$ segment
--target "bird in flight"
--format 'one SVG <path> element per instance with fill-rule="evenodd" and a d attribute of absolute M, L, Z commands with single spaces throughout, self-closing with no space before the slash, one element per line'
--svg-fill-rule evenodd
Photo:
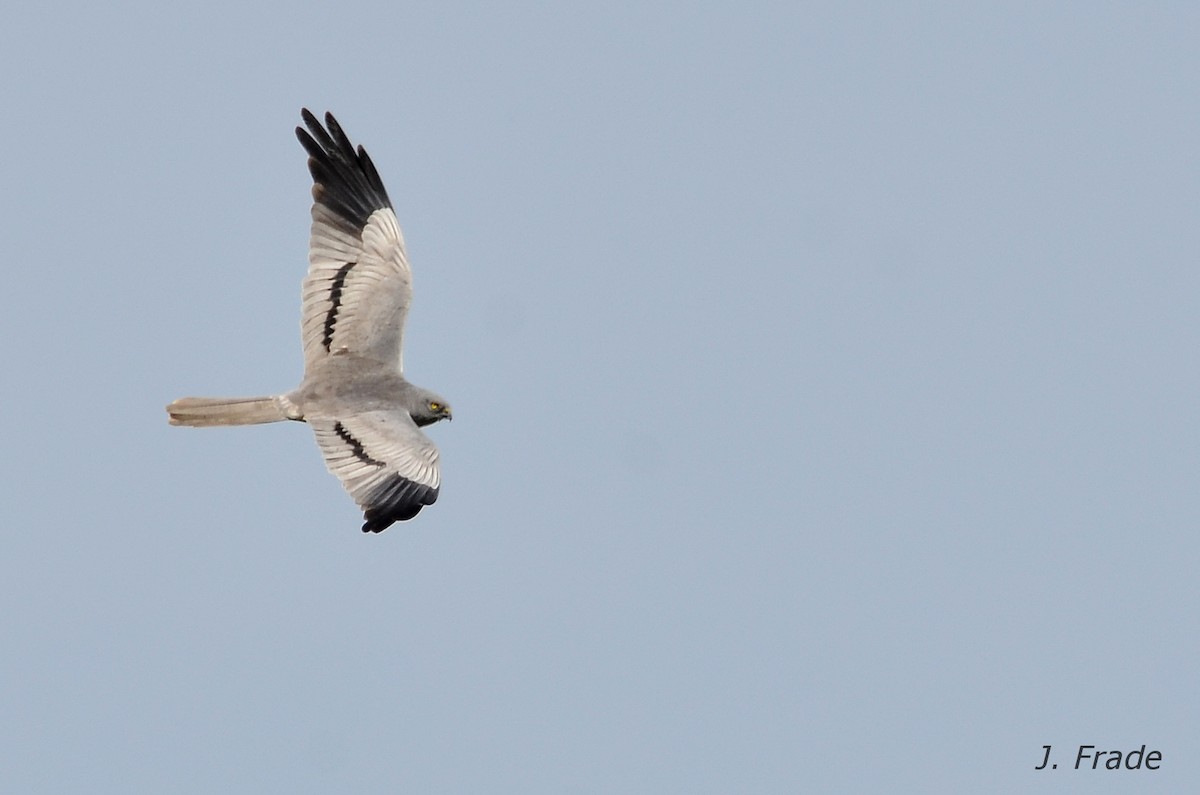
<path fill-rule="evenodd" d="M 356 150 L 331 113 L 325 116 L 325 126 L 306 108 L 301 113 L 306 128 L 296 127 L 297 137 L 309 155 L 308 166 L 313 179 L 309 266 L 302 288 L 303 379 L 296 390 L 275 396 L 232 398 L 184 397 L 167 406 L 170 424 L 196 427 L 245 425 L 290 420 L 307 422 L 313 429 L 326 464 L 364 512 L 363 532 L 381 532 L 397 521 L 406 521 L 437 500 L 440 484 L 438 449 L 420 428 L 451 417 L 451 408 L 442 397 L 409 383 L 403 376 L 402 352 L 403 330 L 412 295 L 411 271 L 398 221 L 376 168 L 361 145 Z"/>

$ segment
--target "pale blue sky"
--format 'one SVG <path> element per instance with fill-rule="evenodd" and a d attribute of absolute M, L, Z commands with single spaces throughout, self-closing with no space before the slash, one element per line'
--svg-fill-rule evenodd
<path fill-rule="evenodd" d="M 1193 4 L 601 4 L 313 3 L 268 9 L 217 3 L 13 6 L 0 29 L 7 264 L 3 549 L 0 566 L 0 785 L 19 793 L 410 793 L 1181 792 L 1198 790 L 1200 463 L 1200 270 L 1200 13 Z M 299 284 L 305 268 L 309 178 L 293 132 L 301 106 L 332 111 L 376 160 L 407 236 L 417 284 L 405 355 L 409 377 L 452 400 L 456 421 L 431 428 L 444 459 L 442 499 L 415 520 L 371 537 L 301 425 L 202 431 L 168 428 L 162 406 L 182 394 L 256 394 L 291 389 L 300 379 Z M 1071 747 L 1138 748 L 1162 751 L 1159 772 L 1067 771 Z M 1035 772 L 1044 744 L 1054 744 L 1060 770 Z"/>

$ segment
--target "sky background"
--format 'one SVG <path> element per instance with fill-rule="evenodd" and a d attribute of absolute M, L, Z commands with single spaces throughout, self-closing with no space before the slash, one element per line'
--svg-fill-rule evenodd
<path fill-rule="evenodd" d="M 12 4 L 0 29 L 5 293 L 0 595 L 0 786 L 18 793 L 409 793 L 1182 792 L 1199 790 L 1200 346 L 1200 12 L 1194 4 L 306 3 L 215 3 Z M 415 520 L 371 537 L 302 425 L 202 430 L 169 428 L 163 408 L 173 397 L 281 393 L 300 382 L 299 287 L 306 265 L 310 176 L 292 131 L 302 106 L 332 111 L 377 163 L 406 234 L 417 288 L 406 341 L 407 376 L 450 398 L 456 421 L 429 429 L 443 456 L 442 497 Z M 1070 771 L 1078 745 L 1162 751 L 1159 771 Z M 1049 743 L 1059 770 L 1034 771 Z"/>

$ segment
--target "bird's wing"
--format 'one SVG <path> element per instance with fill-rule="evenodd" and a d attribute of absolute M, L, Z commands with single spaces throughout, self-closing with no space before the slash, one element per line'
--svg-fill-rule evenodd
<path fill-rule="evenodd" d="M 405 411 L 380 411 L 359 413 L 339 419 L 307 417 L 330 472 L 336 476 L 364 512 L 363 532 L 380 532 L 395 522 L 411 519 L 425 506 L 433 504 L 438 496 L 440 477 L 437 448 L 420 430 Z"/>
<path fill-rule="evenodd" d="M 296 128 L 297 136 L 309 155 L 308 166 L 313 178 L 309 267 L 302 289 L 302 337 L 306 369 L 319 359 L 340 352 L 348 352 L 402 369 L 402 333 L 412 294 L 411 270 L 406 257 L 402 233 L 383 184 L 369 156 L 360 145 L 356 150 L 331 113 L 325 115 L 325 128 L 307 108 L 301 114 L 308 129 Z"/>

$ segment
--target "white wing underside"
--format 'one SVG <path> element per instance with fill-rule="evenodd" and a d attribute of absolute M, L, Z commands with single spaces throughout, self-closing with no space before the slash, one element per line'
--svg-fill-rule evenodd
<path fill-rule="evenodd" d="M 371 521 L 373 513 L 415 513 L 420 507 L 435 502 L 440 483 L 440 475 L 437 449 L 404 411 L 368 411 L 344 418 L 308 418 L 329 471 L 336 476 Z"/>
<path fill-rule="evenodd" d="M 394 211 L 389 206 L 375 210 L 361 230 L 351 228 L 347 222 L 320 202 L 313 204 L 308 274 L 304 280 L 302 292 L 302 336 L 306 370 L 315 361 L 338 352 L 349 352 L 403 369 L 402 356 L 403 329 L 412 294 L 411 271 L 405 252 L 403 237 Z"/>

